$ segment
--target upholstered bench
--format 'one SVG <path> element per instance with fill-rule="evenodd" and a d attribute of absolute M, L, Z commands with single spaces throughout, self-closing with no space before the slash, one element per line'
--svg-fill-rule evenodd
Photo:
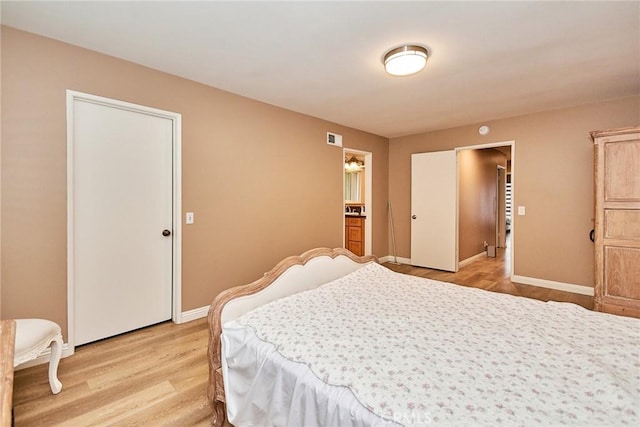
<path fill-rule="evenodd" d="M 62 336 L 60 326 L 54 322 L 43 319 L 16 319 L 15 345 L 14 360 L 14 367 L 34 359 L 38 357 L 45 349 L 51 346 L 51 353 L 49 365 L 49 382 L 52 393 L 57 394 L 61 391 L 62 385 L 57 376 L 57 371 L 62 349 Z"/>

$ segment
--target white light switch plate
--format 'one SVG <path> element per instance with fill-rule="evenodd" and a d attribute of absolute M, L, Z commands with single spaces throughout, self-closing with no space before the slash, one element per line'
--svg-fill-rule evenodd
<path fill-rule="evenodd" d="M 186 212 L 185 219 L 186 224 L 193 224 L 194 222 L 194 213 L 192 212 Z"/>
<path fill-rule="evenodd" d="M 527 213 L 526 212 L 525 206 L 518 206 L 518 215 L 523 216 Z"/>

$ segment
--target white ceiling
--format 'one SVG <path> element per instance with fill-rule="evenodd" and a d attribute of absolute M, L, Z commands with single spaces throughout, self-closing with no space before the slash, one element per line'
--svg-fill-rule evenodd
<path fill-rule="evenodd" d="M 546 2 L 477 2 L 177 2 L 15 2 L 1 1 L 2 23 L 131 61 L 261 101 L 387 137 L 392 137 L 640 94 L 640 2 Z M 405 78 L 386 76 L 380 59 L 388 49 L 408 42 L 426 45 L 432 54 L 424 72 Z"/>

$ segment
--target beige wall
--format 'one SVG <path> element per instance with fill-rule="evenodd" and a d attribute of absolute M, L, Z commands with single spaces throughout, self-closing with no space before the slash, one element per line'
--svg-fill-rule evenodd
<path fill-rule="evenodd" d="M 515 140 L 515 153 L 512 159 L 514 206 L 526 206 L 526 216 L 514 216 L 514 273 L 517 275 L 593 287 L 593 245 L 587 236 L 593 227 L 594 208 L 593 201 L 593 150 L 589 131 L 640 124 L 640 97 L 631 98 L 523 116 L 391 139 L 389 147 L 389 197 L 393 205 L 398 256 L 410 257 L 410 161 L 412 153 L 435 151 L 482 144 Z M 492 132 L 484 138 L 476 131 L 481 124 L 489 124 Z"/>
<path fill-rule="evenodd" d="M 485 241 L 490 245 L 495 245 L 496 227 L 497 165 L 506 166 L 506 155 L 495 149 L 481 149 L 479 150 L 463 150 L 459 152 L 457 157 L 458 165 L 458 230 L 459 234 L 458 241 L 458 252 L 459 262 L 485 251 L 484 246 Z"/>
<path fill-rule="evenodd" d="M 373 153 L 373 253 L 387 255 L 386 206 L 388 190 L 388 139 L 268 105 L 111 57 L 13 29 L 2 27 L 2 315 L 8 318 L 38 316 L 52 319 L 66 327 L 66 142 L 65 91 L 69 89 L 182 113 L 183 211 L 195 211 L 195 225 L 183 225 L 182 311 L 207 306 L 219 291 L 257 279 L 282 258 L 318 246 L 343 247 L 343 150 L 325 143 L 327 130 L 342 134 L 344 146 Z"/>

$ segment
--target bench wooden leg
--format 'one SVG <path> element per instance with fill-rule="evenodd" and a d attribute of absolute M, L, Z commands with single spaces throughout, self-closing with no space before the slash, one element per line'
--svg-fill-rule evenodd
<path fill-rule="evenodd" d="M 62 388 L 62 384 L 58 378 L 57 373 L 62 351 L 62 335 L 58 334 L 51 343 L 51 353 L 49 365 L 49 381 L 51 390 L 53 394 L 58 394 Z"/>

